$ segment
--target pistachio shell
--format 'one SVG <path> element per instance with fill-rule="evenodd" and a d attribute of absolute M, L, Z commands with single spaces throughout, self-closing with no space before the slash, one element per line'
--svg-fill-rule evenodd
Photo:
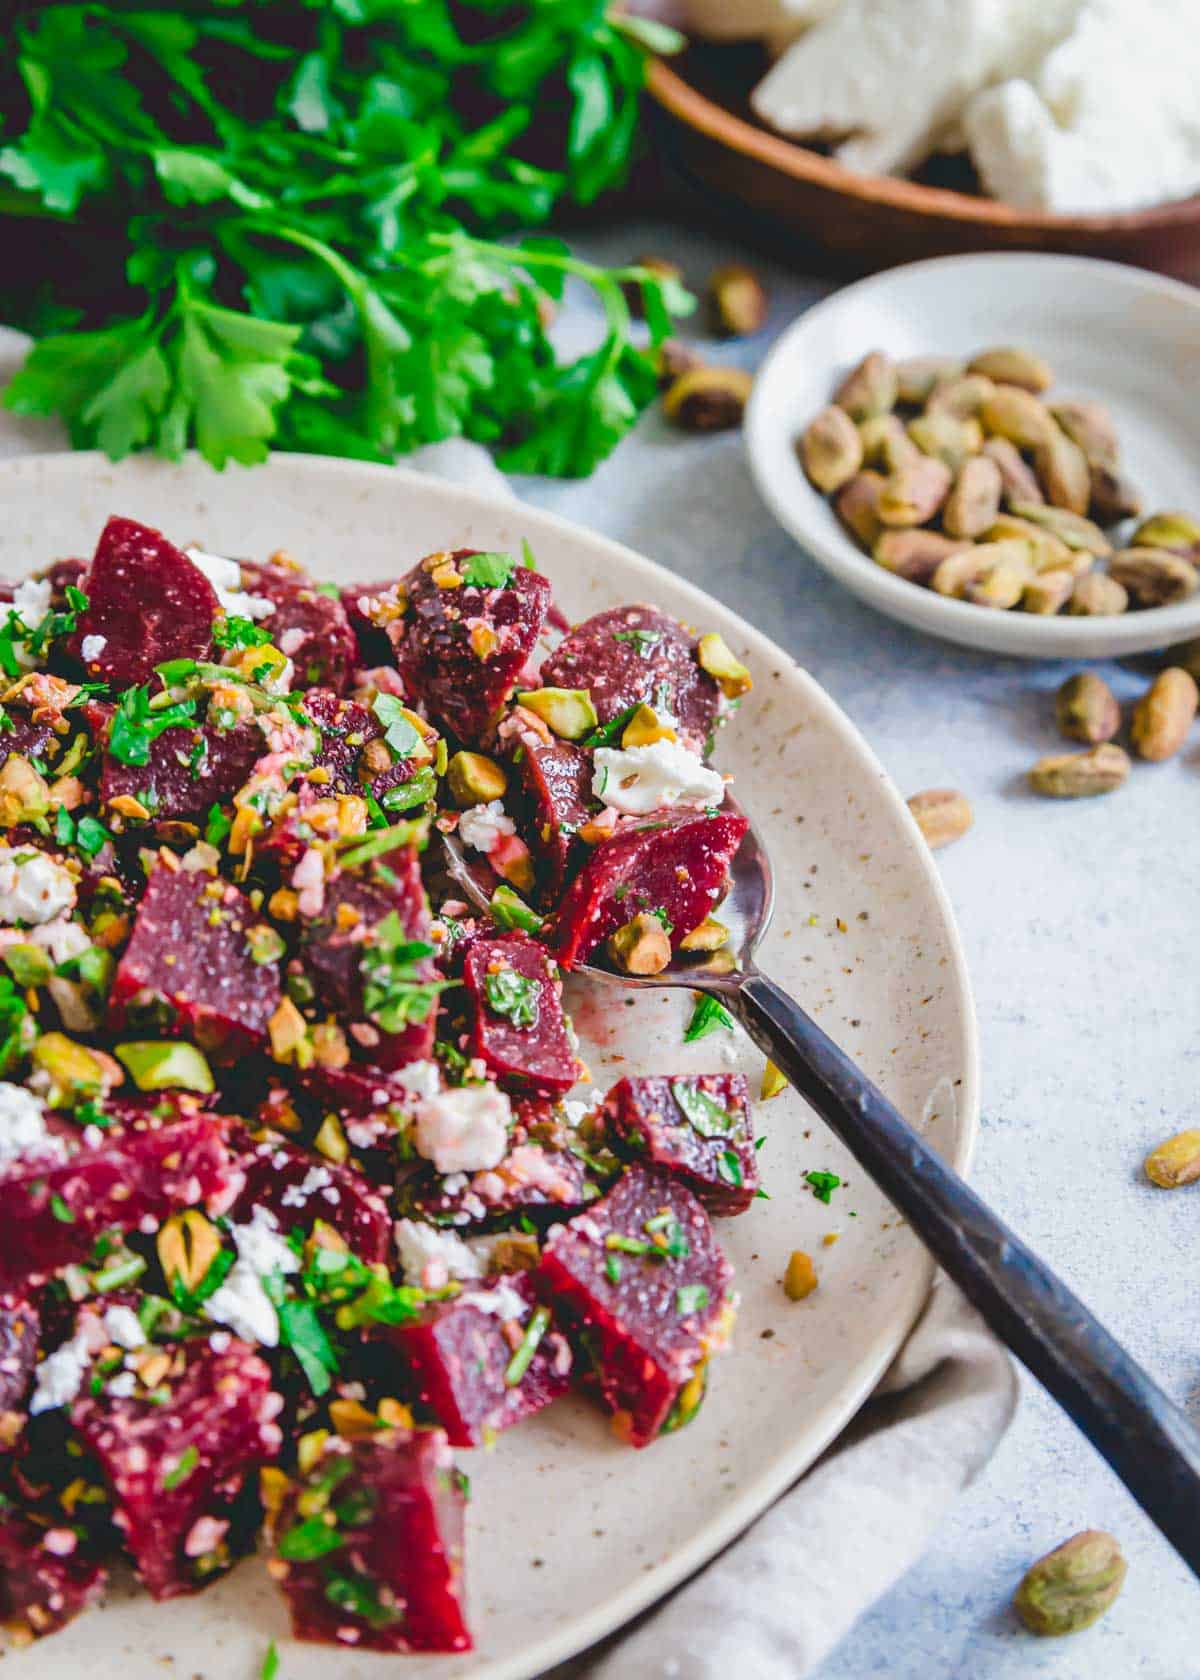
<path fill-rule="evenodd" d="M 987 349 L 977 354 L 968 364 L 968 371 L 983 375 L 998 383 L 1019 387 L 1038 395 L 1051 387 L 1054 381 L 1053 371 L 1044 360 L 1032 352 L 1018 347 L 1002 346 Z"/>

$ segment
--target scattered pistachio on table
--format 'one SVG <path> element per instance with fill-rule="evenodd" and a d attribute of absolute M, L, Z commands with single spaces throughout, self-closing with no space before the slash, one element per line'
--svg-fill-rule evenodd
<path fill-rule="evenodd" d="M 752 376 L 743 369 L 726 366 L 701 366 L 685 373 L 669 386 L 663 397 L 663 413 L 669 421 L 684 431 L 709 432 L 731 429 L 740 426 L 752 384 Z"/>
<path fill-rule="evenodd" d="M 914 794 L 906 803 L 930 849 L 938 849 L 952 843 L 966 834 L 973 824 L 973 813 L 969 801 L 962 793 L 952 789 L 930 789 Z"/>
<path fill-rule="evenodd" d="M 1091 797 L 1111 792 L 1120 787 L 1128 777 L 1131 762 L 1126 752 L 1115 743 L 1105 742 L 1080 753 L 1049 755 L 1039 760 L 1028 773 L 1028 780 L 1033 791 L 1048 797 L 1061 798 Z"/>
<path fill-rule="evenodd" d="M 1121 1591 L 1128 1569 L 1117 1540 L 1103 1531 L 1087 1530 L 1073 1536 L 1031 1566 L 1014 1595 L 1014 1606 L 1023 1623 L 1032 1633 L 1049 1637 L 1071 1634 L 1090 1627 L 1108 1610 Z"/>
<path fill-rule="evenodd" d="M 1144 1169 L 1149 1180 L 1160 1188 L 1169 1189 L 1183 1186 L 1200 1179 L 1200 1130 L 1191 1129 L 1179 1133 L 1157 1146 L 1145 1159 Z"/>
<path fill-rule="evenodd" d="M 1177 667 L 1168 667 L 1157 675 L 1150 687 L 1137 703 L 1132 716 L 1131 737 L 1136 753 L 1145 760 L 1161 762 L 1175 755 L 1183 745 L 1195 719 L 1200 698 L 1195 680 L 1187 671 Z"/>
<path fill-rule="evenodd" d="M 768 299 L 760 280 L 752 269 L 740 262 L 719 266 L 711 275 L 707 284 L 706 298 L 711 329 L 719 336 L 727 338 L 746 336 L 759 331 L 766 321 L 768 313 Z"/>
<path fill-rule="evenodd" d="M 783 1289 L 788 1298 L 793 1301 L 799 1301 L 808 1297 L 818 1287 L 818 1279 L 812 1259 L 806 1252 L 798 1250 L 791 1253 L 783 1280 Z"/>
<path fill-rule="evenodd" d="M 1121 472 L 1119 439 L 1111 413 L 1097 402 L 1049 397 L 1055 373 L 1041 357 L 1018 346 L 985 349 L 967 361 L 929 355 L 898 362 L 874 349 L 844 376 L 827 405 L 796 440 L 800 462 L 815 488 L 835 498 L 840 521 L 878 564 L 913 583 L 994 610 L 1021 610 L 1038 615 L 1104 616 L 1183 601 L 1200 587 L 1200 521 L 1180 511 L 1152 514 L 1126 535 L 1122 528 L 1143 515 L 1140 493 Z M 939 554 L 949 565 L 926 563 L 938 551 L 933 541 L 956 546 Z M 929 543 L 890 541 L 896 533 L 917 533 Z"/>
<path fill-rule="evenodd" d="M 1093 672 L 1081 672 L 1069 678 L 1059 689 L 1056 698 L 1056 718 L 1060 732 L 1068 739 L 1091 745 L 1096 745 L 1112 740 L 1120 728 L 1121 714 L 1119 705 L 1110 688 L 1099 675 Z"/>

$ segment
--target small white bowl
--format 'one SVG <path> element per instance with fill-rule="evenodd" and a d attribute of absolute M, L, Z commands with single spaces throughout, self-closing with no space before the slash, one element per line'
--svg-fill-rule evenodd
<path fill-rule="evenodd" d="M 830 503 L 807 481 L 794 443 L 810 419 L 829 402 L 840 377 L 868 351 L 879 348 L 899 359 L 925 353 L 967 354 L 1002 343 L 1025 346 L 1047 359 L 1057 374 L 1053 394 L 1098 400 L 1112 408 L 1121 441 L 1123 469 L 1142 494 L 1146 513 L 1176 508 L 1200 512 L 1200 290 L 1118 264 L 1067 256 L 996 253 L 943 258 L 892 269 L 846 288 L 806 313 L 778 340 L 756 378 L 744 429 L 753 476 L 770 509 L 804 549 L 861 599 L 903 623 L 966 646 L 1025 657 L 1105 658 L 1164 647 L 1200 633 L 1200 592 L 1182 604 L 1102 618 L 1044 617 L 982 608 L 907 582 L 876 565 L 844 531 Z"/>

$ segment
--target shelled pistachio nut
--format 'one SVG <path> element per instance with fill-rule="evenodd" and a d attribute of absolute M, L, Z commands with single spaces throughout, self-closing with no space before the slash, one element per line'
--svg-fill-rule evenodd
<path fill-rule="evenodd" d="M 863 444 L 858 428 L 841 407 L 831 405 L 823 409 L 809 424 L 800 438 L 799 451 L 804 470 L 815 487 L 827 494 L 837 491 L 858 473 L 863 464 Z"/>
<path fill-rule="evenodd" d="M 1002 479 L 999 467 L 983 454 L 966 460 L 959 470 L 952 489 L 943 507 L 942 524 L 947 535 L 960 538 L 978 538 L 993 524 L 998 514 L 1002 489 Z"/>
<path fill-rule="evenodd" d="M 935 355 L 921 355 L 902 360 L 896 365 L 898 401 L 907 406 L 923 406 L 938 384 L 957 378 L 965 371 L 961 360 L 952 357 Z"/>
<path fill-rule="evenodd" d="M 966 459 L 980 452 L 983 445 L 983 432 L 977 419 L 960 420 L 950 414 L 921 414 L 909 422 L 907 429 L 909 436 L 923 454 L 940 461 L 953 473 L 958 471 Z"/>
<path fill-rule="evenodd" d="M 1097 796 L 1116 790 L 1127 780 L 1132 763 L 1123 749 L 1108 741 L 1081 753 L 1049 755 L 1038 761 L 1027 774 L 1031 788 L 1041 795 L 1056 798 L 1077 798 Z"/>
<path fill-rule="evenodd" d="M 1157 1146 L 1145 1159 L 1144 1168 L 1147 1177 L 1158 1187 L 1168 1189 L 1181 1187 L 1200 1179 L 1200 1130 L 1191 1129 L 1178 1133 Z"/>
<path fill-rule="evenodd" d="M 1054 381 L 1053 369 L 1040 357 L 1022 347 L 1000 346 L 987 349 L 974 356 L 968 364 L 968 372 L 983 375 L 997 383 L 1021 388 L 1038 395 L 1050 388 Z"/>
<path fill-rule="evenodd" d="M 862 444 L 864 464 L 869 467 L 882 467 L 885 472 L 890 474 L 919 456 L 921 452 L 909 436 L 901 419 L 893 413 L 875 416 L 861 423 L 858 429 Z"/>
<path fill-rule="evenodd" d="M 1131 481 L 1112 468 L 1092 463 L 1089 468 L 1090 484 L 1089 515 L 1101 525 L 1110 526 L 1140 515 L 1142 511 L 1142 501 L 1140 493 Z"/>
<path fill-rule="evenodd" d="M 733 263 L 718 267 L 710 276 L 707 288 L 707 304 L 710 323 L 714 332 L 721 337 L 738 337 L 756 333 L 765 324 L 768 313 L 767 295 L 756 273 L 745 264 Z"/>
<path fill-rule="evenodd" d="M 982 453 L 996 464 L 1001 473 L 1004 504 L 1011 509 L 1014 501 L 1040 503 L 1045 499 L 1035 474 L 1018 449 L 1008 438 L 990 437 L 983 442 Z"/>
<path fill-rule="evenodd" d="M 906 803 L 930 849 L 939 849 L 961 838 L 973 826 L 973 813 L 969 802 L 961 792 L 953 789 L 929 789 L 911 796 Z"/>
<path fill-rule="evenodd" d="M 700 367 L 684 374 L 669 387 L 663 398 L 663 412 L 668 421 L 685 431 L 712 432 L 740 427 L 753 382 L 752 375 L 739 367 Z"/>
<path fill-rule="evenodd" d="M 1200 585 L 1200 574 L 1195 566 L 1181 556 L 1165 549 L 1132 547 L 1116 552 L 1109 561 L 1109 575 L 1124 588 L 1135 603 L 1144 608 L 1171 604 L 1188 598 Z"/>
<path fill-rule="evenodd" d="M 1075 574 L 1068 570 L 1058 569 L 1038 573 L 1025 587 L 1021 604 L 1026 612 L 1040 616 L 1051 616 L 1057 614 L 1069 600 L 1076 582 Z"/>
<path fill-rule="evenodd" d="M 1015 583 L 1015 590 L 1008 604 L 1013 606 L 1020 598 L 1021 590 L 1033 573 L 1027 545 L 1016 538 L 1005 541 L 982 543 L 944 561 L 933 576 L 932 586 L 937 593 L 961 597 L 982 587 L 990 574 L 1001 569 L 997 585 L 979 604 L 997 605 L 990 595 L 1007 595 Z"/>
<path fill-rule="evenodd" d="M 966 599 L 976 605 L 1003 611 L 1015 607 L 1021 600 L 1025 589 L 1034 574 L 1026 544 L 1010 543 L 978 545 L 977 553 L 989 550 L 1004 552 L 994 552 L 984 571 L 968 580 L 964 593 Z"/>
<path fill-rule="evenodd" d="M 1182 512 L 1174 511 L 1155 514 L 1143 522 L 1133 533 L 1130 545 L 1134 547 L 1166 549 L 1187 559 L 1200 560 L 1200 524 L 1191 516 Z"/>
<path fill-rule="evenodd" d="M 1150 687 L 1134 707 L 1131 726 L 1131 738 L 1135 750 L 1141 758 L 1154 762 L 1161 762 L 1174 756 L 1183 745 L 1194 722 L 1200 697 L 1196 682 L 1187 671 L 1178 667 L 1168 667 L 1157 675 Z"/>
<path fill-rule="evenodd" d="M 1011 384 L 998 384 L 981 409 L 979 417 L 986 435 L 1005 437 L 1020 449 L 1034 449 L 1047 440 L 1055 428 L 1055 424 L 1044 404 L 1029 391 Z"/>
<path fill-rule="evenodd" d="M 1084 453 L 1058 427 L 1053 425 L 1047 437 L 1034 451 L 1034 468 L 1047 500 L 1052 505 L 1082 516 L 1087 514 L 1091 492 L 1091 475 Z"/>
<path fill-rule="evenodd" d="M 898 380 L 895 365 L 889 356 L 880 351 L 872 351 L 845 377 L 835 392 L 833 401 L 855 421 L 860 422 L 889 411 L 896 405 L 898 391 Z"/>
<path fill-rule="evenodd" d="M 1070 548 L 1086 550 L 1100 559 L 1112 554 L 1114 546 L 1103 530 L 1092 521 L 1065 509 L 1030 502 L 1013 504 L 1010 511 L 1018 517 L 1025 519 L 1050 532 Z"/>
<path fill-rule="evenodd" d="M 946 498 L 952 482 L 951 471 L 944 463 L 931 457 L 922 457 L 906 464 L 888 478 L 878 500 L 877 512 L 881 522 L 890 527 L 910 527 L 924 524 L 938 512 Z"/>
<path fill-rule="evenodd" d="M 913 583 L 927 586 L 942 561 L 971 549 L 970 541 L 953 539 L 933 530 L 910 528 L 883 531 L 873 548 L 873 557 L 880 566 Z"/>
<path fill-rule="evenodd" d="M 977 418 L 985 402 L 994 394 L 995 386 L 992 380 L 978 373 L 973 373 L 951 379 L 939 381 L 932 390 L 926 404 L 926 414 L 945 413 L 961 420 Z"/>
<path fill-rule="evenodd" d="M 1110 688 L 1096 672 L 1085 671 L 1068 678 L 1058 690 L 1055 704 L 1056 720 L 1060 733 L 1069 739 L 1092 746 L 1111 740 L 1119 731 L 1121 720 L 1120 707 Z"/>
<path fill-rule="evenodd" d="M 1105 1532 L 1090 1530 L 1076 1534 L 1029 1568 L 1014 1597 L 1014 1606 L 1028 1630 L 1042 1636 L 1060 1636 L 1080 1631 L 1094 1624 L 1115 1601 L 1125 1580 L 1127 1566 L 1117 1541 Z"/>
<path fill-rule="evenodd" d="M 878 499 L 886 481 L 881 473 L 871 470 L 856 473 L 837 493 L 835 505 L 839 518 L 855 537 L 862 547 L 870 551 L 884 528 L 878 517 Z"/>
<path fill-rule="evenodd" d="M 1123 613 L 1128 609 L 1129 599 L 1127 592 L 1116 580 L 1104 573 L 1090 572 L 1077 579 L 1066 609 L 1070 616 L 1113 616 Z"/>
<path fill-rule="evenodd" d="M 1116 469 L 1119 457 L 1119 444 L 1115 426 L 1110 411 L 1100 403 L 1068 400 L 1049 404 L 1050 413 L 1064 433 L 1082 450 L 1089 465 Z"/>

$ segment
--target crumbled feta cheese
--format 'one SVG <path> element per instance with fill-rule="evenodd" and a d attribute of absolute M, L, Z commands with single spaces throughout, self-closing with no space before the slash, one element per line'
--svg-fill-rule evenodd
<path fill-rule="evenodd" d="M 418 1151 L 443 1173 L 472 1172 L 495 1167 L 505 1154 L 512 1115 L 508 1096 L 491 1085 L 474 1085 L 448 1091 L 421 1104 L 417 1114 L 414 1140 Z"/>
<path fill-rule="evenodd" d="M 7 925 L 18 923 L 41 924 L 52 920 L 74 907 L 76 900 L 75 883 L 68 871 L 52 858 L 39 851 L 16 851 L 5 845 L 0 845 L 0 923 Z"/>
<path fill-rule="evenodd" d="M 95 1316 L 89 1314 L 82 1321 L 74 1337 L 50 1354 L 38 1365 L 29 1410 L 34 1415 L 71 1404 L 79 1392 L 94 1356 L 104 1344 L 105 1336 L 101 1323 Z"/>
<path fill-rule="evenodd" d="M 238 1336 L 267 1347 L 278 1346 L 279 1327 L 277 1314 L 263 1287 L 263 1278 L 274 1273 L 292 1274 L 300 1268 L 300 1260 L 280 1233 L 274 1215 L 265 1207 L 256 1207 L 249 1223 L 231 1227 L 239 1256 L 221 1284 L 203 1305 L 208 1317 L 229 1327 Z"/>
<path fill-rule="evenodd" d="M 113 1398 L 131 1398 L 135 1392 L 138 1380 L 132 1371 L 123 1371 L 111 1378 L 107 1385 L 107 1393 Z"/>
<path fill-rule="evenodd" d="M 484 1267 L 481 1261 L 454 1232 L 446 1231 L 409 1219 L 397 1221 L 394 1230 L 396 1250 L 407 1282 L 420 1287 L 439 1288 L 449 1279 L 478 1279 L 484 1275 Z"/>
<path fill-rule="evenodd" d="M 642 815 L 677 805 L 700 806 L 718 805 L 724 800 L 725 786 L 721 775 L 705 766 L 699 757 L 677 741 L 664 740 L 625 749 L 597 748 L 594 754 L 593 794 L 610 807 L 628 815 Z"/>
<path fill-rule="evenodd" d="M 85 661 L 94 661 L 99 659 L 107 644 L 107 637 L 97 634 L 92 634 L 82 638 L 81 649 L 82 656 Z"/>
<path fill-rule="evenodd" d="M 299 626 L 293 626 L 284 630 L 278 638 L 277 645 L 282 653 L 289 659 L 299 651 L 307 639 L 307 631 Z"/>
<path fill-rule="evenodd" d="M 240 566 L 236 561 L 209 553 L 196 547 L 189 547 L 185 552 L 189 560 L 202 572 L 214 589 L 221 607 L 227 616 L 239 616 L 255 619 L 267 617 L 275 611 L 275 603 L 268 598 L 250 595 L 242 590 L 242 576 Z"/>
<path fill-rule="evenodd" d="M 333 1175 L 327 1167 L 320 1165 L 313 1165 L 300 1182 L 285 1189 L 281 1198 L 281 1204 L 285 1207 L 303 1208 L 312 1196 L 333 1185 Z"/>
<path fill-rule="evenodd" d="M 529 1304 L 511 1284 L 502 1283 L 493 1289 L 471 1291 L 463 1297 L 479 1311 L 508 1320 L 523 1321 L 530 1311 Z"/>
<path fill-rule="evenodd" d="M 397 1070 L 392 1077 L 394 1081 L 419 1100 L 426 1101 L 437 1096 L 441 1089 L 441 1070 L 436 1062 L 419 1060 L 408 1064 Z"/>
<path fill-rule="evenodd" d="M 67 1153 L 64 1141 L 48 1130 L 43 1106 L 36 1096 L 24 1087 L 7 1082 L 0 1082 L 0 1164 L 7 1164 L 29 1157 L 63 1159 Z"/>
<path fill-rule="evenodd" d="M 1083 0 L 1069 34 L 1042 58 L 999 86 L 980 93 L 967 105 L 963 120 L 966 141 L 988 192 L 1022 208 L 1074 214 L 1131 210 L 1187 196 L 1200 184 L 1200 130 L 1195 91 L 1200 74 L 1200 35 L 1196 32 L 1195 0 Z"/>
<path fill-rule="evenodd" d="M 91 948 L 91 943 L 85 928 L 79 923 L 63 916 L 26 931 L 0 930 L 6 939 L 10 938 L 15 942 L 27 942 L 35 944 L 45 950 L 56 964 L 61 964 Z"/>
<path fill-rule="evenodd" d="M 504 811 L 501 800 L 497 799 L 465 810 L 460 817 L 457 833 L 466 844 L 485 854 L 489 853 L 503 837 L 515 834 L 515 823 Z"/>
<path fill-rule="evenodd" d="M 126 1350 L 135 1350 L 145 1344 L 146 1336 L 137 1314 L 129 1306 L 117 1305 L 107 1309 L 103 1319 L 104 1329 L 110 1341 Z"/>
<path fill-rule="evenodd" d="M 601 1100 L 601 1093 L 594 1087 L 578 1098 L 564 1098 L 559 1105 L 564 1120 L 570 1128 L 577 1129 L 588 1115 L 592 1113 Z"/>
<path fill-rule="evenodd" d="M 52 587 L 50 580 L 27 578 L 17 585 L 10 608 L 28 629 L 35 630 L 51 609 Z"/>

